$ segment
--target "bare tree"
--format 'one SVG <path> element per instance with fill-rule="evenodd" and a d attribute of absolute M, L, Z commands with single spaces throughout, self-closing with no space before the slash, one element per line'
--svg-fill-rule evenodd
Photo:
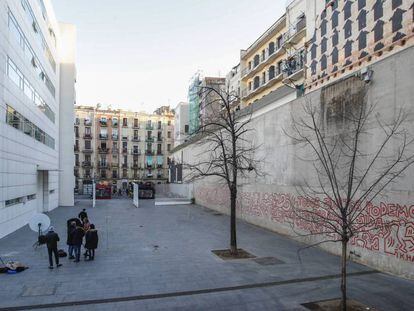
<path fill-rule="evenodd" d="M 313 168 L 310 182 L 309 177 L 296 189 L 305 203 L 301 204 L 293 204 L 294 216 L 297 222 L 307 223 L 306 234 L 300 229 L 302 236 L 317 236 L 317 242 L 309 247 L 328 242 L 341 242 L 341 309 L 346 311 L 347 295 L 347 256 L 348 244 L 351 238 L 368 231 L 381 230 L 392 225 L 392 221 L 383 220 L 382 216 L 366 218 L 368 205 L 383 193 L 385 188 L 397 180 L 414 161 L 412 146 L 413 138 L 405 128 L 405 115 L 402 110 L 398 110 L 393 117 L 385 121 L 379 119 L 375 104 L 367 103 L 367 86 L 364 86 L 335 97 L 326 106 L 313 103 L 305 98 L 303 106 L 303 113 L 301 117 L 292 117 L 292 127 L 285 131 L 306 153 L 302 160 L 312 164 L 308 166 Z M 294 220 L 292 225 L 298 227 Z"/>
<path fill-rule="evenodd" d="M 257 148 L 247 139 L 248 133 L 252 131 L 249 125 L 251 121 L 251 108 L 247 108 L 242 111 L 236 112 L 236 107 L 239 102 L 239 98 L 234 92 L 230 92 L 218 87 L 199 87 L 199 95 L 203 100 L 200 108 L 204 114 L 201 119 L 200 126 L 194 137 L 198 137 L 197 146 L 200 147 L 201 152 L 194 157 L 196 159 L 191 163 L 184 163 L 184 168 L 190 173 L 185 177 L 191 180 L 209 177 L 216 177 L 224 182 L 228 188 L 230 196 L 230 252 L 235 257 L 238 253 L 236 231 L 236 207 L 238 192 L 238 188 L 241 178 L 246 177 L 248 172 L 259 174 L 258 163 L 254 158 L 254 154 Z"/>

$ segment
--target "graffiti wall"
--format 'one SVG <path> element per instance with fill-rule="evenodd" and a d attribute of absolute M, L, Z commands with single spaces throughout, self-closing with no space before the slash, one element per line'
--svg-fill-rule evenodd
<path fill-rule="evenodd" d="M 359 216 L 358 223 L 372 223 L 372 219 L 376 219 L 376 230 L 365 232 L 353 237 L 350 242 L 351 248 L 357 251 L 364 250 L 394 258 L 409 264 L 414 263 L 414 200 L 406 204 L 384 201 L 373 203 L 368 203 L 363 214 Z M 250 220 L 255 219 L 255 223 L 273 223 L 272 230 L 285 232 L 290 226 L 292 235 L 298 230 L 302 232 L 318 232 L 319 228 L 314 224 L 298 219 L 293 211 L 294 206 L 300 206 L 305 207 L 310 204 L 317 209 L 323 199 L 327 198 L 315 198 L 311 202 L 307 199 L 288 193 L 250 192 L 241 191 L 237 205 L 237 213 L 239 218 Z M 196 202 L 203 205 L 217 208 L 224 212 L 229 209 L 229 193 L 225 187 L 202 186 L 195 189 Z M 377 223 L 382 221 L 392 225 L 382 226 Z M 367 258 L 362 257 L 360 261 L 365 262 Z M 280 230 L 283 226 L 284 230 Z"/>
<path fill-rule="evenodd" d="M 310 41 L 307 52 L 307 88 L 312 88 L 334 77 L 349 73 L 348 69 L 353 70 L 367 66 L 372 62 L 395 52 L 399 49 L 413 44 L 414 22 L 414 0 L 334 0 L 326 1 L 327 5 L 321 12 L 316 12 L 315 29 L 308 29 Z"/>

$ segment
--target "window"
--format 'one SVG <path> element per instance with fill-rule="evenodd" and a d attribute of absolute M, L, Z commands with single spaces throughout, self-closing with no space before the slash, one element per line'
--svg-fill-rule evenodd
<path fill-rule="evenodd" d="M 258 76 L 257 75 L 254 79 L 254 89 L 257 89 L 260 85 L 260 77 Z"/>
<path fill-rule="evenodd" d="M 160 121 L 158 121 L 158 129 L 161 129 L 162 127 L 162 122 Z"/>
<path fill-rule="evenodd" d="M 26 58 L 28 62 L 30 62 L 33 68 L 36 72 L 40 80 L 44 82 L 46 86 L 53 96 L 55 96 L 55 88 L 42 65 L 39 59 L 34 52 L 26 37 L 24 35 L 14 16 L 10 11 L 8 13 L 9 27 L 12 38 L 13 36 L 23 51 Z"/>
<path fill-rule="evenodd" d="M 266 56 L 265 55 L 265 50 L 262 50 L 262 53 L 261 60 L 264 61 Z"/>
<path fill-rule="evenodd" d="M 50 136 L 27 119 L 10 106 L 7 105 L 6 123 L 8 124 L 16 129 L 21 131 L 27 135 L 32 137 L 42 143 L 53 149 L 55 148 L 55 140 Z"/>
<path fill-rule="evenodd" d="M 167 138 L 171 138 L 171 132 L 169 130 L 167 133 Z"/>
<path fill-rule="evenodd" d="M 23 75 L 14 63 L 9 57 L 7 60 L 7 74 L 11 81 L 15 83 L 17 87 L 21 89 L 24 93 L 49 119 L 54 123 L 55 121 L 55 114 L 51 109 L 40 96 L 37 92 L 29 82 Z"/>
<path fill-rule="evenodd" d="M 185 130 L 185 134 L 188 134 L 189 130 L 189 125 L 188 126 L 186 123 L 185 128 L 184 132 Z"/>
<path fill-rule="evenodd" d="M 128 119 L 127 118 L 123 118 L 123 126 L 126 127 L 128 126 Z"/>
<path fill-rule="evenodd" d="M 273 79 L 275 76 L 275 66 L 270 66 L 269 71 L 269 75 L 268 73 L 269 79 L 269 80 Z"/>
<path fill-rule="evenodd" d="M 260 62 L 260 57 L 257 53 L 254 58 L 254 62 L 253 60 L 254 64 L 254 67 L 258 66 Z"/>
<path fill-rule="evenodd" d="M 21 197 L 19 198 L 18 198 L 7 200 L 5 202 L 5 206 L 7 207 L 18 204 L 23 202 L 23 198 Z"/>
<path fill-rule="evenodd" d="M 123 141 L 125 142 L 122 142 L 122 148 L 125 149 L 127 148 L 127 142 Z"/>
<path fill-rule="evenodd" d="M 277 49 L 280 49 L 283 45 L 284 41 L 283 43 L 283 35 L 282 35 L 278 37 L 277 40 Z"/>
<path fill-rule="evenodd" d="M 112 117 L 112 124 L 114 127 L 118 126 L 118 118 L 114 117 L 113 119 Z"/>
<path fill-rule="evenodd" d="M 167 123 L 168 126 L 171 126 L 171 120 L 168 120 Z"/>
<path fill-rule="evenodd" d="M 171 144 L 167 144 L 167 151 L 170 152 L 171 150 Z"/>
<path fill-rule="evenodd" d="M 79 137 L 79 127 L 75 126 L 74 129 L 76 139 L 77 138 Z"/>
<path fill-rule="evenodd" d="M 262 75 L 262 85 L 266 83 L 266 72 L 263 72 Z"/>
<path fill-rule="evenodd" d="M 134 127 L 137 128 L 139 127 L 139 120 L 135 118 L 134 121 Z"/>
<path fill-rule="evenodd" d="M 85 161 L 87 162 L 91 162 L 91 155 L 85 155 Z"/>
<path fill-rule="evenodd" d="M 138 130 L 134 130 L 134 139 L 137 139 L 139 136 L 139 131 Z"/>
<path fill-rule="evenodd" d="M 113 150 L 117 150 L 118 148 L 118 142 L 115 142 L 114 140 L 113 145 Z M 114 154 L 113 156 L 115 156 Z"/>
<path fill-rule="evenodd" d="M 159 144 L 157 146 L 157 153 L 160 154 L 162 153 L 162 146 L 163 145 Z"/>
<path fill-rule="evenodd" d="M 85 149 L 86 149 L 90 150 L 91 148 L 91 141 L 89 140 L 85 140 Z"/>
<path fill-rule="evenodd" d="M 268 51 L 269 55 L 272 55 L 275 51 L 275 44 L 274 42 L 270 42 L 268 47 Z"/>
<path fill-rule="evenodd" d="M 248 89 L 251 90 L 252 90 L 252 83 L 250 80 Z"/>

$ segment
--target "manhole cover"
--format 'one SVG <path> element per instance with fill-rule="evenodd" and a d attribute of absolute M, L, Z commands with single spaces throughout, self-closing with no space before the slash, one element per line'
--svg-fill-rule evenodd
<path fill-rule="evenodd" d="M 40 285 L 38 286 L 25 286 L 23 290 L 22 297 L 42 296 L 50 296 L 55 294 L 57 287 L 57 285 Z"/>
<path fill-rule="evenodd" d="M 268 265 L 272 265 L 283 264 L 284 262 L 274 257 L 263 257 L 259 258 L 256 258 L 252 260 L 261 265 L 267 266 Z"/>

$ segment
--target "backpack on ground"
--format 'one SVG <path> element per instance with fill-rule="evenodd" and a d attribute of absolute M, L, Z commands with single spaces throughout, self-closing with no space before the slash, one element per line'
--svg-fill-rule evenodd
<path fill-rule="evenodd" d="M 67 257 L 67 253 L 62 249 L 59 249 L 58 252 L 58 256 L 61 257 Z"/>

